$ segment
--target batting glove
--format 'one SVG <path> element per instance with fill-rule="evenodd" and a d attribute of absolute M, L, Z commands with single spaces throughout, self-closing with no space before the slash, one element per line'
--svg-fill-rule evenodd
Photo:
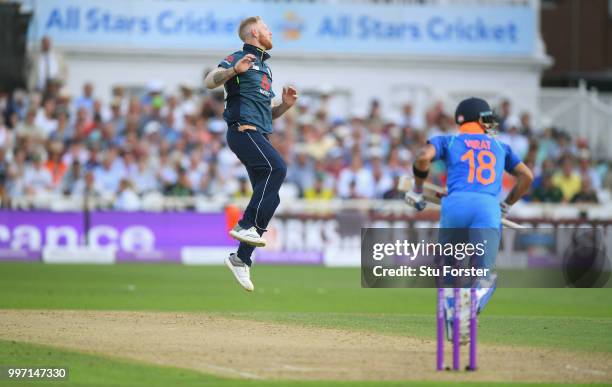
<path fill-rule="evenodd" d="M 414 190 L 406 192 L 405 197 L 405 201 L 410 205 L 414 207 L 417 211 L 421 211 L 425 209 L 427 204 L 423 196 L 422 189 L 417 191 L 416 187 Z"/>

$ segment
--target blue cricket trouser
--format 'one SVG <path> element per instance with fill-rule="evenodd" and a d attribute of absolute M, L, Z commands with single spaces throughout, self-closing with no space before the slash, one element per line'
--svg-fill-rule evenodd
<path fill-rule="evenodd" d="M 227 133 L 227 142 L 229 147 L 236 155 L 246 168 L 252 187 L 253 193 L 249 203 L 239 224 L 243 228 L 247 229 L 255 226 L 259 234 L 263 235 L 267 226 L 280 202 L 279 191 L 287 172 L 286 164 L 279 153 L 272 145 L 266 135 L 254 130 L 247 130 L 240 132 L 237 124 L 229 126 Z M 251 257 L 254 250 L 253 246 L 241 242 L 236 255 L 249 266 L 252 262 Z"/>
<path fill-rule="evenodd" d="M 447 243 L 470 242 L 475 243 L 486 240 L 485 254 L 476 258 L 475 267 L 493 269 L 499 248 L 501 236 L 501 211 L 498 197 L 485 193 L 463 192 L 455 192 L 442 199 L 441 207 L 440 232 L 440 243 Z"/>

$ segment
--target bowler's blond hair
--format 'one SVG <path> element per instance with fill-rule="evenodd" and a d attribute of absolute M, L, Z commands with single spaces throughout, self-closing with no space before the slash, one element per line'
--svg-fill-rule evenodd
<path fill-rule="evenodd" d="M 242 20 L 239 25 L 238 34 L 241 40 L 244 41 L 249 38 L 250 28 L 251 26 L 257 23 L 261 20 L 261 16 L 252 16 Z"/>

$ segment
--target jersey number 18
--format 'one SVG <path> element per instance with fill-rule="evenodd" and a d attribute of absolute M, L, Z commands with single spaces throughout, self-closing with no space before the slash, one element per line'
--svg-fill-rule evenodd
<path fill-rule="evenodd" d="M 487 150 L 479 150 L 476 157 L 474 149 L 471 149 L 463 154 L 460 160 L 469 162 L 469 173 L 467 181 L 473 184 L 475 176 L 479 183 L 486 185 L 493 183 L 496 177 L 495 170 L 496 158 L 494 154 Z M 489 171 L 486 174 L 485 171 Z"/>

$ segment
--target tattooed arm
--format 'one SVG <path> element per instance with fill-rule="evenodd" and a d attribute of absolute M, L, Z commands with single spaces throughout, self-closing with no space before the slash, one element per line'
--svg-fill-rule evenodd
<path fill-rule="evenodd" d="M 228 80 L 239 74 L 243 73 L 247 71 L 252 67 L 255 60 L 255 56 L 251 54 L 247 54 L 242 58 L 235 63 L 233 67 L 227 69 L 220 67 L 216 68 L 207 75 L 205 79 L 205 84 L 208 89 L 213 89 L 224 84 Z"/>
<path fill-rule="evenodd" d="M 237 73 L 234 67 L 226 69 L 219 67 L 210 72 L 205 79 L 205 84 L 208 89 L 213 89 L 224 84 L 228 80 L 238 74 Z"/>

